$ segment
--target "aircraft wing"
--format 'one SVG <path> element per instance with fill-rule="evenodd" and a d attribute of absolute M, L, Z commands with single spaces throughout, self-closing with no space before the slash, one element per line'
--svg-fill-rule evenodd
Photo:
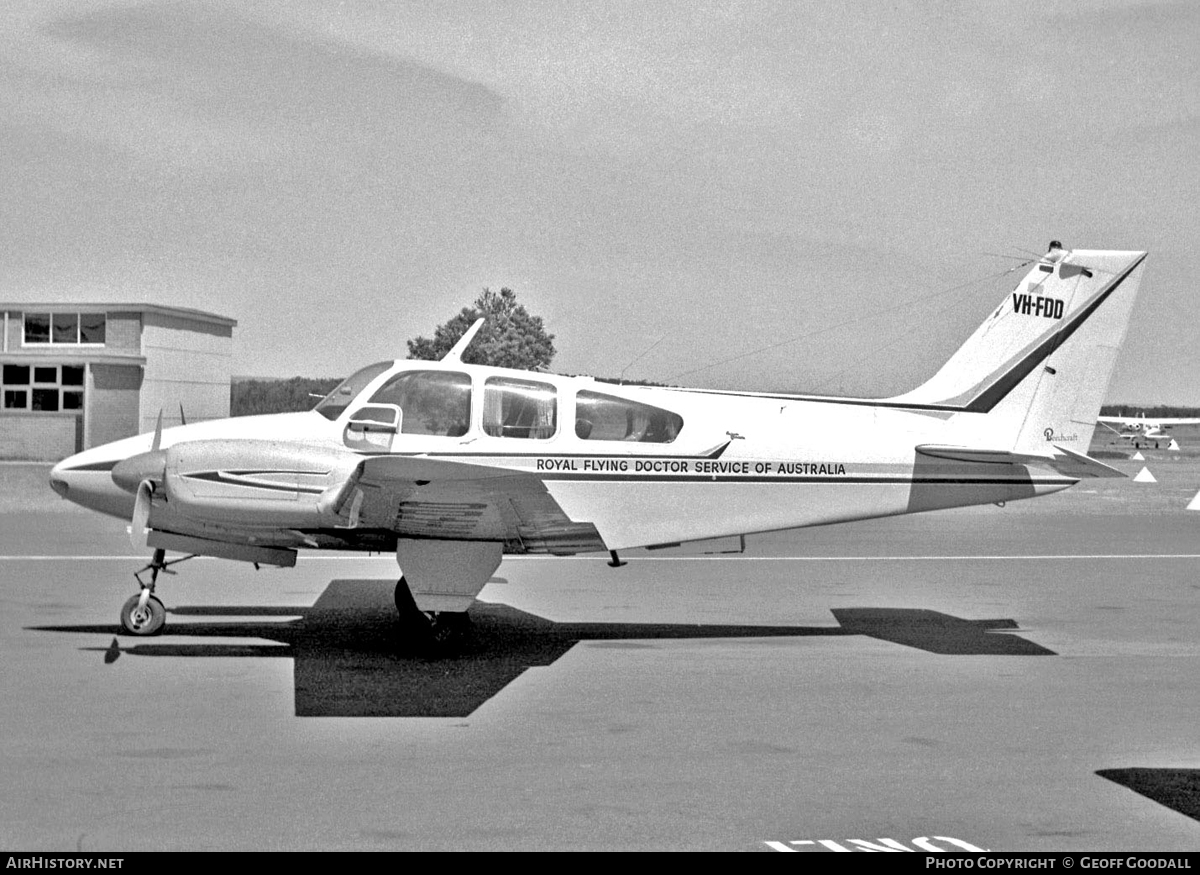
<path fill-rule="evenodd" d="M 366 457 L 339 490 L 331 508 L 347 521 L 347 526 L 389 530 L 403 537 L 503 541 L 508 552 L 568 554 L 606 549 L 593 525 L 572 521 L 548 493 L 542 480 L 527 472 L 424 456 L 391 456 Z"/>
<path fill-rule="evenodd" d="M 1107 416 L 1098 416 L 1097 421 L 1103 424 L 1116 424 L 1125 426 L 1142 425 L 1161 426 L 1184 425 L 1193 425 L 1200 424 L 1200 417 L 1156 417 L 1152 418 Z"/>
<path fill-rule="evenodd" d="M 1124 473 L 1088 456 L 1058 445 L 1053 445 L 1054 450 L 1064 455 L 1015 453 L 1007 450 L 925 444 L 916 446 L 916 452 L 927 456 L 958 461 L 992 464 L 1031 465 L 1050 468 L 1067 476 L 1081 479 L 1093 477 L 1127 477 Z"/>

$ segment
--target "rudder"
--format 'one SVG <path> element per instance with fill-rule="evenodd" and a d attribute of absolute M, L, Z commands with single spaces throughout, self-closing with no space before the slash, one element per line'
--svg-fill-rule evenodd
<path fill-rule="evenodd" d="M 1002 303 L 930 380 L 911 392 L 888 401 L 985 415 L 956 417 L 965 443 L 1036 453 L 1052 452 L 1055 444 L 1086 454 L 1132 310 L 1146 253 L 1141 251 L 1063 250 L 1052 244 L 1050 252 L 1037 263 Z"/>

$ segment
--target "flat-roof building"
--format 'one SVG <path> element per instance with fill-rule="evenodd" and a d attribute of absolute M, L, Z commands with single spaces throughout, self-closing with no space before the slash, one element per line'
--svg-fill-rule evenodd
<path fill-rule="evenodd" d="M 229 416 L 232 360 L 232 332 L 237 320 L 198 310 L 161 305 L 100 303 L 78 304 L 0 303 L 4 323 L 0 353 L 0 459 L 57 460 L 87 448 L 154 429 L 161 410 L 164 426 L 217 418 Z"/>

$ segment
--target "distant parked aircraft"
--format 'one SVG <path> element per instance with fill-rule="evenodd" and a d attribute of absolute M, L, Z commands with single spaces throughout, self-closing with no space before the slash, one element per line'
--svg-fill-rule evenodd
<path fill-rule="evenodd" d="M 1144 442 L 1147 446 L 1152 443 L 1157 449 L 1161 442 L 1168 442 L 1173 438 L 1169 431 L 1172 426 L 1200 424 L 1200 418 L 1163 418 L 1147 419 L 1144 415 L 1138 418 L 1105 416 L 1098 417 L 1098 423 L 1117 434 L 1123 439 L 1131 441 L 1139 449 Z M 1120 428 L 1113 428 L 1114 424 Z"/>

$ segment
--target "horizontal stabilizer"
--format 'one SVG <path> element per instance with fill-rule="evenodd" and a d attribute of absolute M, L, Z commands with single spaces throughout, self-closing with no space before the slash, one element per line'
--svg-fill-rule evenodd
<path fill-rule="evenodd" d="M 1061 472 L 1070 476 L 1116 478 L 1123 478 L 1128 476 L 1117 469 L 1102 463 L 1095 459 L 1062 446 L 1054 445 L 1054 449 L 1066 455 L 1068 459 L 1060 459 L 1052 467 Z"/>
<path fill-rule="evenodd" d="M 967 462 L 993 464 L 1031 465 L 1047 467 L 1067 476 L 1080 479 L 1094 477 L 1126 477 L 1124 473 L 1088 456 L 1055 444 L 1052 449 L 1064 455 L 1018 453 L 1006 450 L 955 446 L 929 445 L 918 445 L 915 450 L 924 456 Z"/>

